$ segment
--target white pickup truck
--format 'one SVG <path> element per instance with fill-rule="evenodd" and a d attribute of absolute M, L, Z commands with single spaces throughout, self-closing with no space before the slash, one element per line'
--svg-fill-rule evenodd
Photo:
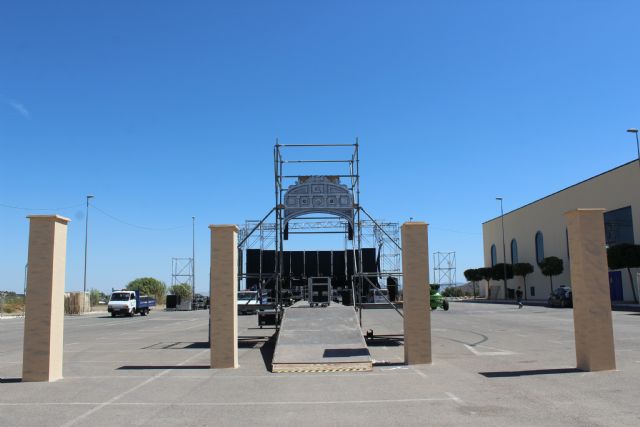
<path fill-rule="evenodd" d="M 146 296 L 140 296 L 139 291 L 120 290 L 118 291 L 113 291 L 108 306 L 108 311 L 113 318 L 118 314 L 122 314 L 132 316 L 137 313 L 140 313 L 143 317 L 150 312 L 151 307 L 155 306 L 156 302 L 153 298 Z"/>

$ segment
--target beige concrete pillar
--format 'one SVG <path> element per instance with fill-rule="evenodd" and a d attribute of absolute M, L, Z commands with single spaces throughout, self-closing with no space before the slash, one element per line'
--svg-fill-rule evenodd
<path fill-rule="evenodd" d="M 429 274 L 428 234 L 426 222 L 408 222 L 403 224 L 401 229 L 402 249 L 404 336 L 405 364 L 427 364 L 432 362 L 430 309 Z"/>
<path fill-rule="evenodd" d="M 234 225 L 211 225 L 211 262 L 210 273 L 211 325 L 210 329 L 211 361 L 211 368 L 238 368 L 237 343 L 237 278 L 238 272 L 237 253 L 237 236 L 238 228 Z"/>
<path fill-rule="evenodd" d="M 55 215 L 35 215 L 27 217 L 30 219 L 28 259 L 27 293 L 26 297 L 22 381 L 55 381 L 62 378 L 63 354 L 64 306 L 65 271 L 67 227 L 69 219 Z"/>
<path fill-rule="evenodd" d="M 605 244 L 605 234 L 603 216 L 604 209 L 578 209 L 565 213 L 568 228 L 571 282 L 573 298 L 574 327 L 577 368 L 588 371 L 612 370 L 616 368 L 610 299 L 607 258 Z"/>

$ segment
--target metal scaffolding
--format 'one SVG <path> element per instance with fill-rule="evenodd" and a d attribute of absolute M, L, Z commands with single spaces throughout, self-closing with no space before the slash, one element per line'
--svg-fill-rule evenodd
<path fill-rule="evenodd" d="M 434 264 L 433 271 L 433 283 L 441 285 L 452 286 L 456 284 L 456 252 L 435 252 L 433 255 Z"/>
<path fill-rule="evenodd" d="M 247 249 L 260 249 L 260 270 L 257 277 L 262 284 L 264 280 L 274 281 L 275 302 L 273 308 L 282 309 L 283 261 L 285 242 L 290 235 L 313 234 L 344 234 L 344 248 L 353 254 L 353 274 L 351 278 L 350 288 L 355 307 L 361 310 L 363 303 L 362 287 L 366 283 L 373 289 L 379 291 L 379 287 L 372 278 L 396 277 L 398 286 L 402 287 L 400 235 L 398 223 L 374 220 L 360 204 L 359 142 L 356 138 L 355 144 L 280 144 L 277 140 L 273 150 L 274 172 L 274 207 L 260 220 L 248 220 L 239 227 L 239 268 L 238 287 L 242 287 L 247 278 L 257 276 L 245 273 L 242 267 L 242 253 Z M 336 194 L 333 206 L 319 205 L 328 201 L 317 199 L 311 194 L 300 198 L 301 205 L 294 207 L 291 200 L 285 200 L 288 191 L 297 186 L 310 186 L 316 183 L 334 187 Z M 364 247 L 376 248 L 378 253 L 378 272 L 363 272 L 362 251 Z M 262 253 L 265 249 L 275 251 L 275 272 L 262 273 Z M 291 153 L 299 155 L 294 158 L 285 157 Z M 348 205 L 343 204 L 346 196 L 349 201 Z M 323 197 L 333 200 L 331 195 Z"/>
<path fill-rule="evenodd" d="M 194 278 L 194 268 L 193 258 L 172 258 L 172 268 L 171 285 L 187 284 L 193 290 Z"/>

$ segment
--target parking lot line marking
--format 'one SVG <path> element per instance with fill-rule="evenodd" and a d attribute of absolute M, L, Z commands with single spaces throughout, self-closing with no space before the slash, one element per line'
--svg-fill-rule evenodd
<path fill-rule="evenodd" d="M 310 405 L 314 406 L 323 404 L 338 405 L 363 404 L 411 403 L 438 402 L 452 401 L 458 403 L 459 399 L 454 396 L 452 397 L 448 396 L 439 398 L 419 398 L 397 399 L 348 400 L 320 401 L 317 400 L 309 401 L 270 401 L 260 402 L 252 401 L 230 402 L 127 402 L 116 402 L 110 403 L 110 406 L 205 406 L 269 406 L 292 405 Z M 7 406 L 33 406 L 37 405 L 56 406 L 82 406 L 101 405 L 98 407 L 104 407 L 105 403 L 101 404 L 94 402 L 46 402 L 42 403 L 0 403 L 0 407 Z M 87 416 L 83 414 L 79 417 L 63 426 L 71 425 Z M 86 413 L 90 415 L 95 412 L 96 408 Z"/>
<path fill-rule="evenodd" d="M 428 378 L 428 377 L 425 373 L 420 370 L 416 368 L 412 368 L 414 372 L 415 372 L 420 376 L 424 378 Z"/>
<path fill-rule="evenodd" d="M 455 402 L 458 404 L 464 404 L 464 402 L 459 398 L 457 396 L 450 392 L 446 392 L 445 394 L 449 397 Z"/>
<path fill-rule="evenodd" d="M 165 375 L 171 371 L 171 369 L 166 369 L 143 382 L 119 394 L 107 401 L 102 403 L 81 415 L 66 423 L 61 427 L 68 427 L 73 425 L 105 407 L 114 403 L 121 398 L 135 391 L 144 386 Z M 211 351 L 208 349 L 197 353 L 177 365 L 182 366 L 204 353 Z"/>
<path fill-rule="evenodd" d="M 491 351 L 487 352 L 483 351 L 479 351 L 472 346 L 465 344 L 463 345 L 476 356 L 499 356 L 512 355 L 516 353 L 507 350 L 503 350 L 487 346 L 475 346 L 478 347 L 482 347 L 499 351 Z"/>

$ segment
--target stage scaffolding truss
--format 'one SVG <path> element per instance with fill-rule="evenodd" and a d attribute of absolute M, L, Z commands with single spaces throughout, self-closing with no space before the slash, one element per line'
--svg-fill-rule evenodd
<path fill-rule="evenodd" d="M 285 276 L 283 257 L 286 242 L 291 235 L 312 234 L 342 234 L 344 238 L 345 261 L 347 252 L 352 252 L 349 257 L 353 273 L 350 277 L 349 287 L 353 303 L 360 312 L 367 301 L 362 291 L 364 285 L 381 297 L 402 314 L 380 289 L 386 287 L 385 280 L 392 280 L 402 289 L 400 229 L 399 223 L 375 220 L 360 204 L 359 144 L 357 138 L 355 144 L 280 144 L 277 140 L 274 149 L 274 206 L 261 220 L 248 220 L 240 226 L 238 239 L 239 261 L 238 287 L 242 290 L 248 278 L 259 279 L 259 284 L 269 280 L 273 285 L 273 302 L 263 305 L 280 310 L 284 308 L 283 283 Z M 249 249 L 260 250 L 260 267 L 258 273 L 247 274 L 243 269 L 243 256 Z M 363 248 L 375 248 L 377 259 L 375 271 L 365 271 L 363 267 Z M 275 268 L 263 273 L 262 262 L 262 251 L 275 251 Z"/>

